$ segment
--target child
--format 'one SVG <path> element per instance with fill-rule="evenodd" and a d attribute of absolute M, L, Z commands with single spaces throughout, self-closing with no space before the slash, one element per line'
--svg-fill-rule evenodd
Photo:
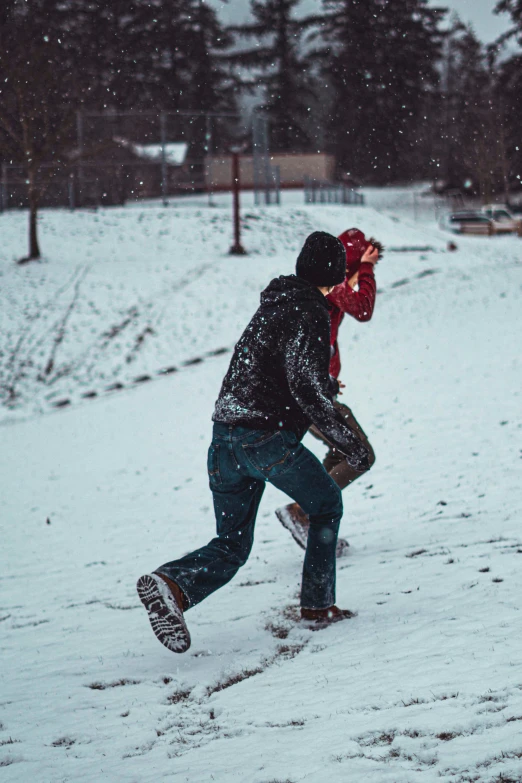
<path fill-rule="evenodd" d="M 338 379 L 341 366 L 337 339 L 339 328 L 346 313 L 360 321 L 369 321 L 372 317 L 376 294 L 374 267 L 383 254 L 383 245 L 372 238 L 368 240 L 359 229 L 353 228 L 342 233 L 339 237 L 345 249 L 346 255 L 346 279 L 326 297 L 330 305 L 331 328 L 330 341 L 332 348 L 332 354 L 329 371 L 333 378 Z M 343 455 L 316 426 L 312 425 L 309 432 L 328 446 L 328 451 L 323 461 L 324 468 L 342 490 L 366 472 L 356 470 L 348 464 Z M 297 502 L 276 510 L 276 515 L 298 544 L 305 549 L 309 530 L 309 519 Z M 369 451 L 369 470 L 375 462 L 375 453 L 365 434 L 348 406 L 335 399 L 334 404 L 335 408 Z M 337 556 L 342 555 L 349 545 L 345 539 L 339 538 L 337 544 Z M 340 388 L 344 388 L 344 384 L 339 383 Z"/>

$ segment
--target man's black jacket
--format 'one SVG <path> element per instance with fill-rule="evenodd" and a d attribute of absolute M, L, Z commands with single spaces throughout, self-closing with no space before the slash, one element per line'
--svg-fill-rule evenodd
<path fill-rule="evenodd" d="M 346 455 L 350 466 L 362 471 L 368 468 L 368 451 L 333 407 L 329 372 L 330 350 L 330 321 L 327 301 L 318 288 L 298 277 L 291 275 L 274 279 L 261 295 L 261 304 L 237 344 L 217 401 L 213 417 L 214 421 L 267 430 L 287 429 L 292 431 L 301 439 L 312 422 L 333 445 Z"/>

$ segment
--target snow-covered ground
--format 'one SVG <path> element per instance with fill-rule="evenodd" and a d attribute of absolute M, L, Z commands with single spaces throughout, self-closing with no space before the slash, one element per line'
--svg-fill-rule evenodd
<path fill-rule="evenodd" d="M 522 654 L 521 411 L 520 320 L 522 289 L 522 241 L 517 238 L 457 238 L 458 251 L 450 253 L 429 209 L 415 207 L 411 190 L 367 191 L 367 207 L 304 206 L 296 194 L 284 194 L 283 207 L 256 208 L 244 198 L 246 258 L 230 258 L 231 219 L 225 196 L 212 209 L 203 204 L 142 205 L 88 212 L 45 211 L 41 223 L 45 262 L 20 268 L 12 262 L 25 251 L 25 213 L 1 214 L 0 299 L 0 439 L 2 566 L 0 577 L 0 781 L 143 783 L 170 780 L 194 783 L 322 783 L 327 780 L 401 783 L 522 781 Z M 260 290 L 277 274 L 291 272 L 301 241 L 315 228 L 338 233 L 353 224 L 381 238 L 389 250 L 377 269 L 380 292 L 374 317 L 368 325 L 346 320 L 341 333 L 345 395 L 375 447 L 378 461 L 371 473 L 346 491 L 342 533 L 350 540 L 350 554 L 338 562 L 338 604 L 360 611 L 357 619 L 314 633 L 295 622 L 302 554 L 272 514 L 285 498 L 270 486 L 263 497 L 252 558 L 232 583 L 186 615 L 194 642 L 187 655 L 174 656 L 156 642 L 135 591 L 136 577 L 210 539 L 214 523 L 205 467 L 213 404 L 233 346 L 257 304 Z M 321 455 L 321 445 L 307 436 L 307 445 Z"/>

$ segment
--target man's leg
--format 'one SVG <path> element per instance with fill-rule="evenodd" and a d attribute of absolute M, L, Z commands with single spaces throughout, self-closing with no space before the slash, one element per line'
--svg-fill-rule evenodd
<path fill-rule="evenodd" d="M 185 652 L 190 646 L 191 640 L 183 615 L 184 611 L 198 603 L 230 580 L 247 560 L 252 548 L 255 519 L 266 481 L 241 472 L 233 454 L 232 437 L 226 438 L 214 438 L 209 450 L 209 481 L 213 496 L 216 519 L 217 536 L 205 546 L 177 560 L 168 562 L 158 568 L 154 573 L 142 575 L 137 584 L 138 594 L 147 611 L 153 631 L 160 642 L 173 652 Z"/>
<path fill-rule="evenodd" d="M 306 513 L 310 521 L 310 525 L 303 570 L 301 598 L 301 606 L 306 609 L 325 609 L 335 605 L 335 582 L 337 534 L 342 513 L 342 501 L 340 489 L 326 472 L 317 458 L 300 443 L 294 451 L 294 463 L 280 475 L 268 478 L 270 482 L 295 500 Z"/>
<path fill-rule="evenodd" d="M 227 472 L 228 455 L 223 453 L 223 446 L 219 445 L 219 461 L 223 463 L 220 472 L 221 477 L 218 485 L 215 475 L 210 474 L 210 478 L 216 521 L 216 536 L 205 546 L 177 560 L 165 563 L 157 569 L 157 573 L 165 576 L 177 584 L 183 592 L 185 599 L 185 608 L 192 607 L 229 582 L 248 558 L 253 544 L 254 526 L 259 505 L 265 486 L 265 482 L 237 473 Z"/>

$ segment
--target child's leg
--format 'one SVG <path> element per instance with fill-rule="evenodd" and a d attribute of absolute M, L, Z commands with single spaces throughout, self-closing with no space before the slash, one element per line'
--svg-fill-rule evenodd
<path fill-rule="evenodd" d="M 323 466 L 339 487 L 341 490 L 347 487 L 367 471 L 360 472 L 353 469 L 347 462 L 344 455 L 339 451 L 331 446 L 325 438 L 320 438 L 328 445 L 329 449 L 323 462 Z M 336 408 L 343 417 L 348 425 L 358 437 L 361 442 L 368 448 L 370 453 L 369 457 L 370 469 L 375 461 L 375 454 L 371 445 L 366 435 L 355 418 L 350 408 L 337 400 L 334 403 Z"/>

